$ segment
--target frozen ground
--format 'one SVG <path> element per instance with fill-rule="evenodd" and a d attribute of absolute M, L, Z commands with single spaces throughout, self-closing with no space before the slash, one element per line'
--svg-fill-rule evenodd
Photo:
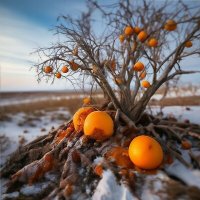
<path fill-rule="evenodd" d="M 2 165 L 8 157 L 10 153 L 14 152 L 20 145 L 23 145 L 37 138 L 38 137 L 48 133 L 51 129 L 55 127 L 55 128 L 62 124 L 63 122 L 69 119 L 70 115 L 70 113 L 66 110 L 68 109 L 60 108 L 58 110 L 52 111 L 47 112 L 43 111 L 36 112 L 31 115 L 29 114 L 23 113 L 19 113 L 14 115 L 8 114 L 9 120 L 0 122 L 0 134 L 1 138 L 0 139 L 1 147 L 0 166 L 3 166 Z"/>
<path fill-rule="evenodd" d="M 2 149 L 0 161 L 1 166 L 12 152 L 18 148 L 23 137 L 26 141 L 20 145 L 23 145 L 40 136 L 48 133 L 53 127 L 57 127 L 65 121 L 69 120 L 70 114 L 66 109 L 60 108 L 57 110 L 49 112 L 41 111 L 32 115 L 28 115 L 24 113 L 19 113 L 15 115 L 10 115 L 10 120 L 6 121 L 0 122 L 0 134 L 8 138 L 8 140 L 4 139 L 3 141 L 9 141 L 7 145 Z M 159 170 L 156 174 L 150 175 L 141 175 L 136 172 L 136 180 L 141 180 L 141 182 L 136 183 L 136 185 L 142 193 L 141 200 L 155 200 L 170 199 L 169 197 L 170 193 L 165 193 L 168 189 L 172 192 L 179 192 L 180 194 L 185 192 L 185 188 L 200 188 L 200 170 L 192 170 L 185 167 L 176 160 L 170 165 L 166 165 L 163 172 Z M 112 172 L 108 170 L 103 172 L 103 176 L 98 185 L 93 195 L 92 200 L 110 200 L 114 199 L 123 200 L 140 199 L 137 194 L 132 194 L 127 186 L 123 183 L 118 182 Z M 180 107 L 182 106 L 169 106 L 162 110 L 165 116 L 172 116 L 177 117 L 180 121 L 189 120 L 191 122 L 200 124 L 200 106 Z M 152 107 L 150 112 L 156 114 L 161 111 L 158 106 Z M 189 150 L 181 150 L 185 159 L 190 162 L 188 154 Z M 22 192 L 26 193 L 33 190 L 33 186 L 29 187 L 28 187 L 22 188 Z M 180 182 L 172 180 L 166 173 L 166 172 L 184 183 L 184 187 Z M 0 185 L 2 189 L 2 185 L 5 184 L 5 180 L 2 180 Z M 18 193 L 11 193 L 10 196 L 18 196 Z M 37 189 L 43 186 L 35 184 Z"/>

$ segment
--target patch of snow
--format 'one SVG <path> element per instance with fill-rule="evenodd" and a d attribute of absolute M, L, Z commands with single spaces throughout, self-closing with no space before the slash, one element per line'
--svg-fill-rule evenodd
<path fill-rule="evenodd" d="M 139 198 L 134 197 L 129 190 L 124 184 L 119 185 L 116 180 L 115 176 L 113 174 L 110 170 L 107 170 L 103 172 L 103 175 L 101 180 L 100 180 L 96 189 L 92 197 L 92 200 L 130 200 L 135 200 Z"/>
<path fill-rule="evenodd" d="M 189 118 L 190 122 L 200 124 L 200 106 L 186 106 L 190 108 L 190 110 L 187 110 L 185 106 L 167 106 L 162 109 L 162 111 L 164 114 L 164 116 L 167 116 L 172 115 L 178 119 L 178 120 L 183 121 Z M 151 106 L 151 108 L 152 114 L 156 114 L 155 115 L 160 112 L 160 107 L 158 106 Z"/>
<path fill-rule="evenodd" d="M 19 192 L 13 192 L 11 193 L 4 194 L 0 197 L 2 197 L 2 199 L 13 199 L 18 197 L 19 196 Z"/>
<path fill-rule="evenodd" d="M 99 164 L 103 162 L 104 158 L 102 157 L 98 157 L 94 159 L 93 163 L 95 164 Z"/>
<path fill-rule="evenodd" d="M 33 185 L 29 186 L 31 185 L 25 185 L 21 188 L 20 193 L 21 193 L 26 196 L 30 196 L 30 195 L 34 196 L 39 194 L 38 193 L 42 192 L 43 190 L 49 186 L 50 185 L 46 182 L 42 182 L 44 183 L 37 183 Z"/>
<path fill-rule="evenodd" d="M 142 191 L 141 198 L 143 200 L 158 200 L 167 199 L 166 196 L 168 194 L 166 194 L 159 192 L 163 190 L 163 182 L 168 180 L 169 178 L 161 171 L 160 170 L 157 174 L 153 175 L 149 175 L 145 176 L 145 183 L 140 187 L 142 187 Z"/>
<path fill-rule="evenodd" d="M 175 160 L 171 165 L 165 166 L 165 170 L 170 174 L 176 177 L 181 180 L 185 183 L 190 186 L 195 186 L 199 188 L 200 188 L 200 171 L 198 170 L 193 170 L 189 169 L 186 167 L 181 163 L 177 160 Z"/>
<path fill-rule="evenodd" d="M 26 121 L 28 117 L 32 118 L 32 115 L 27 115 L 24 113 L 18 113 L 14 115 L 10 115 L 11 119 L 10 121 L 1 121 L 0 124 L 0 133 L 4 135 L 9 138 L 10 142 L 9 146 L 4 150 L 6 151 L 1 152 L 0 161 L 0 167 L 3 165 L 8 158 L 10 154 L 14 152 L 19 146 L 19 141 L 20 137 L 24 137 L 26 141 L 25 144 L 26 144 L 32 141 L 38 137 L 46 134 L 50 131 L 52 127 L 57 127 L 63 123 L 64 119 L 60 119 L 55 117 L 55 116 L 62 115 L 67 118 L 65 119 L 67 120 L 69 118 L 70 114 L 67 110 L 64 110 L 60 108 L 60 109 L 46 113 L 44 111 L 44 115 L 40 116 L 37 116 L 36 120 L 33 120 L 33 123 L 37 126 L 30 126 Z M 19 127 L 19 123 L 23 122 L 25 121 L 24 125 Z M 28 133 L 24 133 L 24 130 L 28 130 Z M 44 132 L 42 129 L 45 128 Z M 52 120 L 52 116 L 54 117 Z"/>

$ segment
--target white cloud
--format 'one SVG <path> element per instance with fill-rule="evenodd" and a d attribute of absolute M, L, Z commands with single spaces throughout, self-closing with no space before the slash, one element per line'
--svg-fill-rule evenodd
<path fill-rule="evenodd" d="M 50 85 L 43 82 L 39 84 L 37 83 L 36 74 L 32 69 L 30 72 L 31 63 L 37 60 L 37 55 L 30 55 L 30 53 L 40 46 L 47 46 L 55 40 L 52 32 L 48 31 L 46 27 L 40 26 L 12 13 L 8 10 L 0 8 L 0 22 L 1 26 L 0 33 L 0 65 L 1 71 L 0 75 L 1 83 L 1 90 L 30 90 L 34 89 L 38 90 L 53 89 L 64 89 L 67 82 L 60 80 L 61 81 L 56 81 L 55 86 Z"/>

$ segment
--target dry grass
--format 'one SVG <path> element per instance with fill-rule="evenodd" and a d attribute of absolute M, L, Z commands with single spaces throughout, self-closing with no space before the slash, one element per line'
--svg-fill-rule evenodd
<path fill-rule="evenodd" d="M 150 103 L 150 105 L 154 105 L 167 106 L 199 106 L 200 104 L 200 96 L 189 96 L 187 97 L 188 96 L 184 97 L 170 98 L 166 98 L 162 100 L 152 100 Z"/>

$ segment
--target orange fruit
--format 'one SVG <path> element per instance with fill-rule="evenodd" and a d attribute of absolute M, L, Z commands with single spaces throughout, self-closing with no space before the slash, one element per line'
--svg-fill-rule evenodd
<path fill-rule="evenodd" d="M 164 29 L 168 31 L 172 31 L 176 29 L 177 27 L 177 23 L 173 20 L 169 19 L 171 20 L 167 20 L 166 24 L 164 25 Z"/>
<path fill-rule="evenodd" d="M 122 147 L 118 146 L 116 147 L 114 147 L 105 154 L 106 159 L 116 163 L 116 165 L 122 168 L 133 168 L 133 165 L 129 157 L 128 150 Z"/>
<path fill-rule="evenodd" d="M 44 68 L 44 72 L 47 73 L 51 73 L 53 70 L 51 66 L 47 66 Z"/>
<path fill-rule="evenodd" d="M 91 103 L 91 99 L 87 97 L 83 99 L 83 103 L 86 104 L 90 104 Z"/>
<path fill-rule="evenodd" d="M 134 64 L 136 65 L 133 66 L 133 70 L 137 71 L 141 71 L 144 70 L 144 64 L 142 62 L 138 62 Z"/>
<path fill-rule="evenodd" d="M 67 73 L 69 70 L 67 66 L 63 66 L 61 70 L 63 73 Z"/>
<path fill-rule="evenodd" d="M 70 60 L 70 68 L 74 71 L 78 70 L 79 66 L 79 65 L 72 60 L 71 62 Z"/>
<path fill-rule="evenodd" d="M 142 87 L 147 88 L 149 88 L 151 86 L 149 82 L 147 80 L 143 80 L 141 83 Z"/>
<path fill-rule="evenodd" d="M 57 71 L 56 76 L 59 80 L 61 78 L 61 74 L 62 73 L 58 72 Z"/>
<path fill-rule="evenodd" d="M 191 41 L 187 41 L 185 44 L 185 47 L 189 48 L 193 46 L 192 42 Z"/>
<path fill-rule="evenodd" d="M 146 76 L 146 71 L 141 71 L 143 72 L 140 72 L 139 76 L 140 80 L 144 79 Z"/>
<path fill-rule="evenodd" d="M 114 124 L 112 119 L 109 114 L 104 111 L 94 111 L 87 116 L 84 123 L 84 134 L 89 137 L 98 141 L 101 141 L 106 139 L 112 136 L 114 129 Z"/>
<path fill-rule="evenodd" d="M 99 164 L 95 166 L 94 171 L 95 174 L 101 177 L 103 173 L 103 169 L 101 164 Z"/>
<path fill-rule="evenodd" d="M 137 37 L 139 41 L 144 42 L 146 39 L 148 35 L 147 34 L 145 31 L 141 31 L 138 35 Z"/>
<path fill-rule="evenodd" d="M 75 113 L 73 117 L 73 121 L 74 127 L 76 131 L 82 131 L 83 129 L 84 123 L 87 116 L 92 112 L 94 112 L 94 109 L 91 107 L 84 107 L 82 108 L 81 108 Z"/>
<path fill-rule="evenodd" d="M 183 149 L 191 149 L 192 145 L 190 141 L 184 139 L 184 140 L 181 141 L 182 150 Z"/>
<path fill-rule="evenodd" d="M 137 27 L 133 27 L 135 33 L 138 34 L 140 33 L 141 29 L 140 28 L 136 26 Z"/>
<path fill-rule="evenodd" d="M 125 26 L 124 34 L 128 36 L 129 36 L 133 35 L 134 31 L 134 30 L 131 26 L 127 26 L 126 28 Z"/>
<path fill-rule="evenodd" d="M 122 44 L 125 39 L 124 35 L 120 35 L 119 38 L 119 39 Z"/>
<path fill-rule="evenodd" d="M 158 43 L 157 39 L 155 38 L 151 38 L 148 42 L 148 46 L 153 47 L 157 47 Z"/>
<path fill-rule="evenodd" d="M 163 151 L 161 146 L 156 140 L 151 137 L 144 135 L 140 135 L 142 136 L 138 136 L 133 139 L 129 147 L 129 156 L 132 162 L 138 167 L 142 169 L 154 169 L 158 167 L 159 167 L 163 160 Z"/>

